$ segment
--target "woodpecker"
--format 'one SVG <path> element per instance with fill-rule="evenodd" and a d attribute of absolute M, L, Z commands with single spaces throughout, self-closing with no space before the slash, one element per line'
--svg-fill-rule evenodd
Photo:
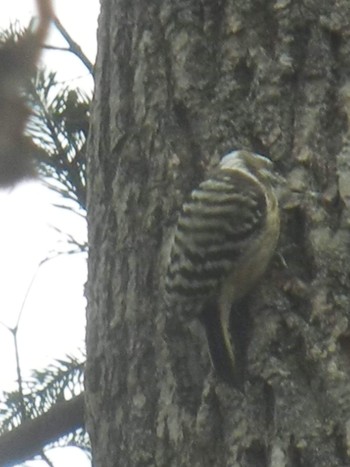
<path fill-rule="evenodd" d="M 183 206 L 177 224 L 171 246 L 165 279 L 165 298 L 169 308 L 178 307 L 193 311 L 191 317 L 200 315 L 207 307 L 212 307 L 212 315 L 218 324 L 216 330 L 207 330 L 209 349 L 213 365 L 225 380 L 231 380 L 235 372 L 235 353 L 230 331 L 230 317 L 232 305 L 242 299 L 254 286 L 265 270 L 277 244 L 280 228 L 280 220 L 278 204 L 275 189 L 281 178 L 273 173 L 273 162 L 266 157 L 243 150 L 239 150 L 230 153 L 223 157 L 217 169 L 192 192 L 188 200 Z M 231 375 L 221 374 L 230 371 Z"/>

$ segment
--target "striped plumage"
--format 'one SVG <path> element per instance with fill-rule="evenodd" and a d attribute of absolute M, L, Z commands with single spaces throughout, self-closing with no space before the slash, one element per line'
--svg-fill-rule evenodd
<path fill-rule="evenodd" d="M 264 271 L 276 245 L 279 233 L 279 216 L 277 200 L 273 188 L 276 178 L 271 172 L 272 163 L 268 158 L 245 151 L 236 151 L 225 156 L 216 170 L 191 193 L 190 198 L 183 206 L 175 232 L 165 282 L 166 299 L 170 307 L 183 303 L 186 308 L 193 305 L 194 313 L 198 313 L 205 304 L 215 302 L 219 319 L 223 345 L 234 369 L 234 354 L 229 330 L 230 306 L 245 295 Z M 219 367 L 221 362 L 216 362 L 211 351 L 214 366 Z M 213 344 L 209 341 L 209 346 L 213 351 Z"/>

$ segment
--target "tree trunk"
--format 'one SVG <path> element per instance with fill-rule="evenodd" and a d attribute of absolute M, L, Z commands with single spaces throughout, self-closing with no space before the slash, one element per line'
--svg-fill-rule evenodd
<path fill-rule="evenodd" d="M 348 326 L 350 291 L 350 153 L 348 119 L 350 109 L 350 1 L 308 0 L 301 2 L 286 0 L 177 0 L 103 0 L 101 5 L 95 99 L 89 148 L 89 182 L 88 207 L 90 254 L 89 260 L 86 388 L 88 424 L 96 466 L 287 467 L 332 467 L 350 465 L 350 334 Z M 282 203 L 282 230 L 278 253 L 241 313 L 233 316 L 233 330 L 245 350 L 245 368 L 241 391 L 219 380 L 211 369 L 202 323 L 190 316 L 185 320 L 164 305 L 162 289 L 168 242 L 184 198 L 226 152 L 240 147 L 269 156 L 275 163 L 276 171 L 287 177 L 289 190 Z"/>

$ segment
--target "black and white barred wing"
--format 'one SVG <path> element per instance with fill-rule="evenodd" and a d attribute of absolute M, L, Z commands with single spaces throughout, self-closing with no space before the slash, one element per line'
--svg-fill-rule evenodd
<path fill-rule="evenodd" d="M 266 200 L 264 192 L 258 181 L 242 171 L 220 169 L 212 177 L 202 182 L 197 189 L 192 192 L 189 201 L 184 204 L 176 229 L 171 250 L 165 282 L 166 301 L 170 304 L 175 304 L 183 300 L 204 300 L 216 294 L 223 278 L 227 277 L 235 268 L 239 268 L 249 245 L 258 239 L 263 230 L 266 217 Z"/>

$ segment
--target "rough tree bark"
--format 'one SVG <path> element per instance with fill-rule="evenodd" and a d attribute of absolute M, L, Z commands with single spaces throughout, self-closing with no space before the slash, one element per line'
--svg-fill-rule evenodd
<path fill-rule="evenodd" d="M 350 109 L 350 1 L 346 0 L 200 0 L 105 0 L 101 2 L 95 100 L 89 149 L 89 220 L 90 254 L 89 260 L 86 394 L 88 421 L 96 466 L 152 466 L 331 467 L 350 465 L 350 334 L 349 330 L 350 272 L 350 154 L 348 116 Z M 268 155 L 275 161 L 276 170 L 287 177 L 290 191 L 282 205 L 282 232 L 279 253 L 244 309 L 246 369 L 242 393 L 218 380 L 212 373 L 201 323 L 190 318 L 184 322 L 170 313 L 167 317 L 161 290 L 166 244 L 185 196 L 224 153 L 235 148 L 244 148 Z"/>

